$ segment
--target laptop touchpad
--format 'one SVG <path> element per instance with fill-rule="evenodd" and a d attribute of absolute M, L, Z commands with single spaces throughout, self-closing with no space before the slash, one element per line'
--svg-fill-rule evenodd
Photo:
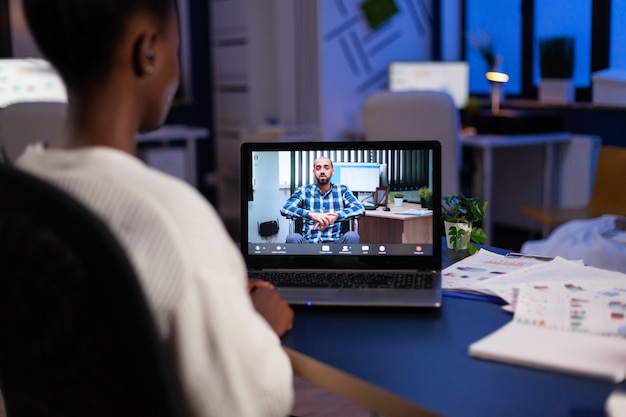
<path fill-rule="evenodd" d="M 308 300 L 332 299 L 336 298 L 339 293 L 339 290 L 331 289 L 320 289 L 308 288 L 304 289 L 292 288 L 279 288 L 280 293 L 284 298 L 293 299 L 299 298 L 306 301 Z"/>

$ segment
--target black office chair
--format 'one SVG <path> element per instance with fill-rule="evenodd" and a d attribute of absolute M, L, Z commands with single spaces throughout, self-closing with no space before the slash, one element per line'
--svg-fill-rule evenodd
<path fill-rule="evenodd" d="M 21 171 L 0 164 L 0 336 L 0 389 L 4 397 L 7 415 L 11 417 L 30 416 L 186 416 L 176 375 L 165 347 L 159 338 L 154 322 L 132 268 L 120 246 L 104 224 L 82 205 L 62 191 Z"/>
<path fill-rule="evenodd" d="M 346 233 L 350 231 L 354 231 L 354 232 L 358 233 L 358 218 L 352 218 L 354 219 L 345 220 L 341 221 L 341 229 L 342 233 Z M 303 219 L 298 217 L 291 217 L 293 218 L 288 218 L 289 222 L 289 233 L 301 233 L 303 228 Z"/>

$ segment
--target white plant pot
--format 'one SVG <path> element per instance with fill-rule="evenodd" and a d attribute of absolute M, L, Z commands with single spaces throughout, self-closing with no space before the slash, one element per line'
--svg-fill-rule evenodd
<path fill-rule="evenodd" d="M 445 230 L 446 234 L 447 245 L 448 249 L 459 250 L 463 250 L 468 249 L 472 227 L 472 223 L 453 223 L 444 221 Z M 462 233 L 461 239 L 457 239 L 457 244 L 455 248 L 452 243 L 450 237 L 450 228 L 454 226 L 457 230 L 461 230 L 465 233 Z"/>
<path fill-rule="evenodd" d="M 539 91 L 539 102 L 560 104 L 573 102 L 575 98 L 575 88 L 573 80 L 569 79 L 551 79 L 548 78 L 540 80 Z"/>

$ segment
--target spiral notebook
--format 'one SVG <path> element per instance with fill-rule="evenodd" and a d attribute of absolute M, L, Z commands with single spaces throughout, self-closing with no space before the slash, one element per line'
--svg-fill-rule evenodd
<path fill-rule="evenodd" d="M 282 294 L 292 305 L 322 305 L 408 307 L 439 307 L 441 303 L 441 245 L 440 208 L 438 204 L 431 210 L 421 207 L 416 192 L 421 186 L 433 189 L 433 201 L 441 201 L 441 147 L 438 141 L 403 142 L 331 142 L 245 143 L 241 150 L 241 247 L 251 278 L 266 279 L 275 283 Z M 281 215 L 281 208 L 299 186 L 314 183 L 313 166 L 314 160 L 323 154 L 333 161 L 332 184 L 344 184 L 365 208 L 365 215 L 344 226 L 359 235 L 360 243 L 341 244 L 333 242 L 301 243 L 286 243 L 287 235 L 301 230 L 298 220 Z M 401 191 L 405 196 L 405 203 L 396 207 L 389 196 Z M 418 283 L 420 288 L 397 288 L 408 283 Z M 380 285 L 371 285 L 368 275 L 375 275 Z M 336 286 L 336 277 L 341 277 L 342 286 Z M 410 210 L 417 210 L 419 215 L 411 214 Z M 275 281 L 272 276 L 281 276 Z"/>

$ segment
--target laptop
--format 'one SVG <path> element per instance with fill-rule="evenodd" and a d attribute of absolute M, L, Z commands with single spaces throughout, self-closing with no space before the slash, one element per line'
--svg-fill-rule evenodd
<path fill-rule="evenodd" d="M 437 308 L 441 306 L 441 206 L 434 203 L 432 209 L 420 206 L 417 190 L 422 187 L 432 188 L 432 202 L 441 201 L 441 147 L 438 141 L 299 142 L 245 143 L 241 149 L 241 248 L 251 277 L 272 282 L 291 305 L 320 306 L 428 307 Z M 332 161 L 334 172 L 330 180 L 334 184 L 343 184 L 363 207 L 359 219 L 341 222 L 342 235 L 352 232 L 349 243 L 323 240 L 323 236 L 311 242 L 303 238 L 308 235 L 302 228 L 303 220 L 289 215 L 294 211 L 281 210 L 299 187 L 316 183 L 313 168 L 315 160 L 323 155 Z M 302 236 L 303 243 L 287 243 L 287 236 Z M 400 202 L 399 193 L 404 195 L 402 205 L 395 205 Z M 325 206 L 327 212 L 337 209 Z"/>

